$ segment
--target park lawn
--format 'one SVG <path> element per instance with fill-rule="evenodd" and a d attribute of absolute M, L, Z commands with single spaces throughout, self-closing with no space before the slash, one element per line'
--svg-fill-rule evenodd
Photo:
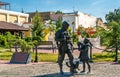
<path fill-rule="evenodd" d="M 95 62 L 112 62 L 113 61 L 115 57 L 114 53 L 110 53 L 105 52 L 101 53 L 97 54 L 99 53 L 95 54 L 92 55 L 94 63 Z M 38 61 L 41 62 L 57 62 L 58 54 L 54 54 L 44 53 L 38 53 Z M 0 60 L 10 60 L 12 56 L 13 52 L 5 51 L 4 52 L 0 52 Z M 30 53 L 32 62 L 35 60 L 35 53 L 32 52 Z M 120 61 L 120 53 L 118 54 L 119 56 L 118 57 Z"/>
<path fill-rule="evenodd" d="M 104 53 L 99 53 L 93 54 L 93 55 L 92 58 L 93 56 L 93 61 L 96 62 L 113 62 L 115 58 L 115 53 L 109 52 L 102 52 Z M 118 53 L 118 60 L 120 60 L 120 53 Z"/>
<path fill-rule="evenodd" d="M 54 54 L 46 53 L 38 53 L 38 61 L 41 62 L 57 62 L 58 54 Z M 33 62 L 35 59 L 35 53 L 31 53 L 32 59 Z"/>
<path fill-rule="evenodd" d="M 57 62 L 58 54 L 54 54 L 42 53 L 38 53 L 38 61 L 41 62 Z M 10 60 L 13 54 L 13 52 L 5 51 L 7 52 L 3 51 L 5 52 L 0 52 L 0 60 Z M 30 53 L 32 62 L 35 60 L 35 53 L 32 52 Z"/>
<path fill-rule="evenodd" d="M 1 53 L 0 51 L 0 60 L 10 60 L 12 56 L 13 53 L 11 52 L 6 51 L 2 51 Z"/>

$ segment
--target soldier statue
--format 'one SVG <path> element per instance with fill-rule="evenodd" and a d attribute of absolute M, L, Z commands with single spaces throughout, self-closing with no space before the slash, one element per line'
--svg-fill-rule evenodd
<path fill-rule="evenodd" d="M 58 64 L 60 69 L 60 73 L 63 74 L 64 74 L 63 70 L 62 66 L 63 68 L 63 64 L 62 64 L 65 57 L 65 54 L 67 54 L 69 58 L 70 65 L 71 67 L 70 66 L 70 71 L 72 74 L 76 72 L 77 72 L 74 67 L 73 60 L 74 58 L 72 54 L 73 48 L 73 46 L 70 40 L 71 38 L 67 30 L 69 26 L 69 25 L 65 20 L 62 24 L 62 28 L 55 33 L 55 40 L 57 44 L 58 50 Z"/>

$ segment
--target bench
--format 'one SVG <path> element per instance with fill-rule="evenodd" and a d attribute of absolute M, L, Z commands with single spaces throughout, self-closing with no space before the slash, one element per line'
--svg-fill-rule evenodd
<path fill-rule="evenodd" d="M 40 41 L 40 43 L 39 41 L 37 45 L 39 46 L 40 44 L 40 46 L 43 45 L 51 45 L 53 47 L 39 47 L 37 48 L 44 49 L 52 49 L 53 53 L 54 53 L 54 52 L 56 48 L 56 47 L 53 41 Z"/>

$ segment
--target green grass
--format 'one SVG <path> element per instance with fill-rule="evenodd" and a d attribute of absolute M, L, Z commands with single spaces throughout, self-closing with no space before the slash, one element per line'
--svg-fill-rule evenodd
<path fill-rule="evenodd" d="M 96 62 L 110 62 L 114 60 L 115 56 L 115 54 L 113 53 L 108 53 L 104 52 L 100 54 L 101 53 L 97 54 L 99 53 L 96 54 L 93 54 L 93 61 Z M 56 62 L 58 57 L 58 54 L 54 54 L 44 53 L 38 53 L 38 61 L 41 62 Z M 0 52 L 0 60 L 10 60 L 12 56 L 13 52 L 3 51 L 4 52 Z M 36 60 L 35 59 L 35 53 L 32 52 L 30 53 L 32 61 Z M 118 56 L 118 57 L 120 61 L 120 52 Z"/>
<path fill-rule="evenodd" d="M 42 53 L 38 53 L 38 61 L 41 62 L 57 62 L 57 60 L 58 54 L 54 54 Z M 13 52 L 3 51 L 5 52 L 0 52 L 0 60 L 10 60 L 12 56 Z M 30 54 L 31 56 L 31 60 L 34 61 L 35 59 L 35 53 L 31 52 Z"/>
<path fill-rule="evenodd" d="M 38 53 L 38 58 L 39 62 L 57 62 L 58 54 L 54 54 L 44 53 Z M 35 58 L 35 53 L 31 53 L 32 59 L 33 62 Z"/>
<path fill-rule="evenodd" d="M 0 51 L 1 50 L 5 48 L 0 47 Z"/>
<path fill-rule="evenodd" d="M 13 53 L 11 52 L 7 52 L 3 51 L 5 52 L 0 52 L 0 60 L 10 60 L 12 56 Z"/>
<path fill-rule="evenodd" d="M 96 62 L 112 62 L 113 61 L 115 57 L 115 53 L 105 52 L 101 53 L 93 54 L 93 61 Z M 120 54 L 119 52 L 118 59 L 120 59 Z"/>

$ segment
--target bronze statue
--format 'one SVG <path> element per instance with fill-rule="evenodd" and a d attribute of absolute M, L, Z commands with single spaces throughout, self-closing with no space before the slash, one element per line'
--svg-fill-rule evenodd
<path fill-rule="evenodd" d="M 91 46 L 92 45 L 88 39 L 86 38 L 85 38 L 83 43 L 79 42 L 78 43 L 78 48 L 80 52 L 79 58 L 81 62 L 82 60 L 83 64 L 83 71 L 82 69 L 81 73 L 85 73 L 85 66 L 86 68 L 85 63 L 86 63 L 88 67 L 88 72 L 86 73 L 91 73 L 91 67 L 89 63 L 89 58 L 88 54 L 89 46 Z"/>
<path fill-rule="evenodd" d="M 65 57 L 65 54 L 67 54 L 69 58 L 70 66 L 70 71 L 71 73 L 75 73 L 76 71 L 74 67 L 73 60 L 74 58 L 72 54 L 73 46 L 70 39 L 71 39 L 71 38 L 67 30 L 69 26 L 69 25 L 65 20 L 62 24 L 62 28 L 55 33 L 55 40 L 57 44 L 58 48 L 58 53 L 59 51 L 58 58 L 58 62 L 60 69 L 60 73 L 63 74 L 64 74 L 62 67 L 63 65 L 62 64 Z"/>

